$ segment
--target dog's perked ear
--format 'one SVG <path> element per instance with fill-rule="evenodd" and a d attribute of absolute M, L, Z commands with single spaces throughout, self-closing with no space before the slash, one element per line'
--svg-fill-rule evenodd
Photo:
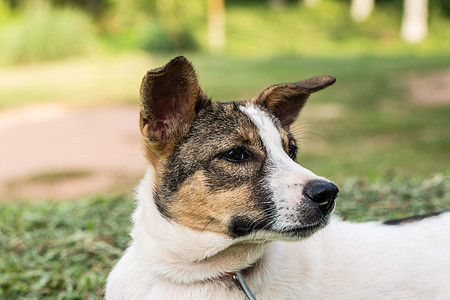
<path fill-rule="evenodd" d="M 144 138 L 148 138 L 149 142 L 163 149 L 167 143 L 176 138 L 182 136 L 192 122 L 195 118 L 199 110 L 210 103 L 205 94 L 201 91 L 195 71 L 193 67 L 185 57 L 180 56 L 173 59 L 163 67 L 151 70 L 145 75 L 141 83 L 140 96 L 141 109 L 140 114 L 140 128 Z"/>
<path fill-rule="evenodd" d="M 313 93 L 323 89 L 335 83 L 335 77 L 329 76 L 321 76 L 298 82 L 273 85 L 264 90 L 260 95 L 252 100 L 255 103 L 267 108 L 271 112 L 279 119 L 284 127 L 287 127 L 294 122 L 311 93 Z"/>

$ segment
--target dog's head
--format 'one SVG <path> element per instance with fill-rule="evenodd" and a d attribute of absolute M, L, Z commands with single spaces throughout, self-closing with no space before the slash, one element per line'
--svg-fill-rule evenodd
<path fill-rule="evenodd" d="M 140 124 L 146 155 L 155 172 L 153 187 L 153 197 L 160 214 L 167 219 L 199 232 L 212 232 L 236 239 L 268 240 L 277 239 L 296 239 L 307 237 L 327 223 L 339 190 L 333 184 L 296 163 L 297 144 L 294 138 L 288 131 L 311 93 L 318 91 L 334 83 L 334 77 L 325 76 L 294 83 L 272 85 L 250 101 L 222 103 L 211 102 L 200 88 L 194 69 L 185 57 L 176 57 L 163 67 L 149 71 L 143 79 L 140 94 L 141 101 Z"/>

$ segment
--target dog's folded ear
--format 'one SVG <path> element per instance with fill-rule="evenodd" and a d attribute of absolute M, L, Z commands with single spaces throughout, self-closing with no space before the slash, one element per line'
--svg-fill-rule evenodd
<path fill-rule="evenodd" d="M 323 89 L 335 83 L 335 78 L 331 76 L 321 76 L 298 82 L 273 85 L 264 90 L 260 95 L 252 100 L 253 102 L 265 107 L 275 115 L 281 122 L 283 126 L 287 127 L 294 122 L 311 93 L 313 93 Z"/>
<path fill-rule="evenodd" d="M 195 71 L 193 67 L 185 57 L 180 56 L 173 59 L 163 67 L 151 70 L 145 75 L 142 81 L 140 92 L 141 111 L 140 112 L 140 128 L 142 133 L 150 142 L 158 144 L 163 148 L 169 140 L 183 133 L 189 126 L 195 118 L 200 108 L 210 103 L 205 94 L 201 91 Z"/>

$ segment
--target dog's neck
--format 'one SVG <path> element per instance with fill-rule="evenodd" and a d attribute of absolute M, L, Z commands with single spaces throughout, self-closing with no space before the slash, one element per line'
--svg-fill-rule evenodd
<path fill-rule="evenodd" d="M 194 231 L 164 218 L 157 209 L 152 198 L 152 191 L 154 171 L 150 168 L 138 188 L 138 206 L 133 216 L 134 226 L 132 233 L 133 242 L 140 255 L 144 256 L 144 261 L 148 262 L 151 271 L 174 282 L 185 283 L 190 283 L 209 280 L 223 277 L 227 273 L 245 270 L 243 274 L 250 274 L 255 266 L 259 267 L 265 259 L 265 254 L 270 246 L 269 242 L 251 243 L 242 241 L 237 243 L 231 238 L 214 233 Z"/>

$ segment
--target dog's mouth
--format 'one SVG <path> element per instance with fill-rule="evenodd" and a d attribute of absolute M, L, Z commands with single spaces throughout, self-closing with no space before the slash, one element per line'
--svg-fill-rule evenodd
<path fill-rule="evenodd" d="M 315 214 L 315 216 L 304 217 L 302 222 L 298 220 L 291 222 L 293 223 L 288 222 L 283 226 L 277 225 L 273 226 L 270 230 L 279 234 L 285 237 L 297 239 L 304 238 L 308 237 L 324 227 L 328 224 L 331 217 L 332 212 L 334 208 L 334 201 L 327 210 L 327 214 Z"/>
<path fill-rule="evenodd" d="M 288 237 L 295 238 L 303 238 L 308 237 L 317 231 L 325 226 L 329 222 L 325 221 L 322 221 L 317 223 L 308 225 L 294 227 L 285 229 L 278 231 L 281 234 Z"/>
<path fill-rule="evenodd" d="M 301 218 L 296 217 L 292 218 L 292 215 L 282 217 L 278 216 L 274 216 L 273 219 L 269 219 L 265 218 L 258 221 L 245 216 L 235 216 L 230 223 L 229 230 L 230 234 L 233 238 L 258 239 L 260 238 L 272 240 L 296 240 L 308 237 L 324 227 L 329 223 L 332 209 L 325 215 L 315 212 L 311 215 L 305 215 Z"/>
<path fill-rule="evenodd" d="M 280 229 L 272 228 L 271 231 L 277 233 L 286 238 L 291 239 L 300 239 L 308 237 L 312 235 L 316 232 L 324 227 L 329 223 L 330 215 L 326 215 L 319 219 L 318 221 L 307 224 L 294 225 L 290 226 L 286 226 Z"/>
<path fill-rule="evenodd" d="M 324 218 L 319 221 L 315 223 L 305 225 L 291 226 L 287 226 L 281 229 L 271 228 L 264 227 L 259 230 L 252 232 L 254 234 L 246 235 L 246 239 L 243 235 L 244 240 L 250 238 L 254 242 L 262 241 L 263 242 L 279 240 L 290 241 L 296 241 L 307 238 L 311 236 L 321 229 L 325 227 L 329 222 L 329 218 Z"/>

